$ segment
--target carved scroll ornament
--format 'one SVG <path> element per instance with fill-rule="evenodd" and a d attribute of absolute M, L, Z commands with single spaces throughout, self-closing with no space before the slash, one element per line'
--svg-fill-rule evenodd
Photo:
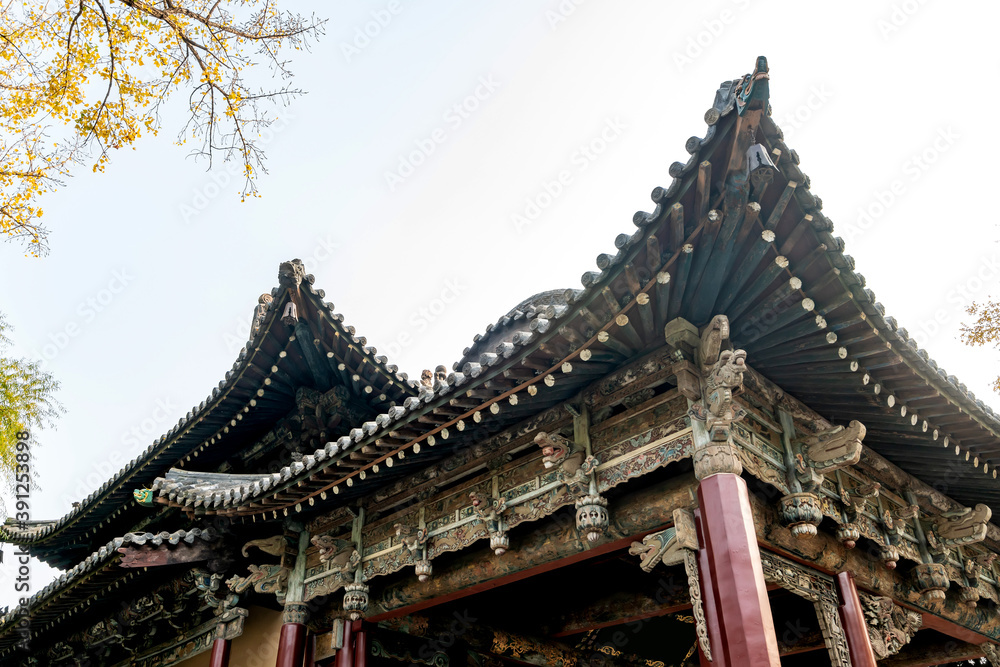
<path fill-rule="evenodd" d="M 856 464 L 860 460 L 863 449 L 862 441 L 866 433 L 866 427 L 860 422 L 854 419 L 846 426 L 839 426 L 814 434 L 803 441 L 799 450 L 795 455 L 795 474 L 802 487 L 803 491 L 816 493 L 822 485 L 825 475 L 841 468 Z"/>
<path fill-rule="evenodd" d="M 397 523 L 394 528 L 397 537 L 411 554 L 419 555 L 415 567 L 419 582 L 426 582 L 433 573 L 433 565 L 427 557 L 427 548 L 429 537 L 427 530 L 422 527 L 416 529 Z"/>
<path fill-rule="evenodd" d="M 245 543 L 241 550 L 242 556 L 248 556 L 249 548 L 256 548 L 270 555 L 280 557 L 285 553 L 286 547 L 286 539 L 283 534 L 278 534 L 271 537 L 251 540 Z"/>
<path fill-rule="evenodd" d="M 251 587 L 258 592 L 268 594 L 274 594 L 281 600 L 285 595 L 289 570 L 279 565 L 272 564 L 259 566 L 251 563 L 248 567 L 250 574 L 242 577 L 235 575 L 226 581 L 227 586 L 234 594 L 242 594 Z"/>
<path fill-rule="evenodd" d="M 839 487 L 839 494 L 844 507 L 844 512 L 847 522 L 839 526 L 837 532 L 838 539 L 849 549 L 853 549 L 861 536 L 861 531 L 858 522 L 864 513 L 868 502 L 878 496 L 881 486 L 878 482 L 857 486 L 848 491 L 841 483 Z"/>
<path fill-rule="evenodd" d="M 872 648 L 878 660 L 882 660 L 898 653 L 912 638 L 922 625 L 922 616 L 918 613 L 904 609 L 895 604 L 891 598 L 871 595 L 859 592 L 859 594 Z"/>

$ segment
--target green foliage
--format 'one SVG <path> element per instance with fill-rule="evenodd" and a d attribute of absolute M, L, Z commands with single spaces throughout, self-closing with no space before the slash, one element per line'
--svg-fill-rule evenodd
<path fill-rule="evenodd" d="M 48 373 L 40 369 L 40 362 L 13 358 L 7 354 L 11 342 L 5 333 L 12 328 L 0 314 L 0 475 L 11 481 L 16 464 L 15 457 L 18 432 L 40 429 L 53 426 L 56 417 L 65 410 L 53 396 L 60 384 Z"/>

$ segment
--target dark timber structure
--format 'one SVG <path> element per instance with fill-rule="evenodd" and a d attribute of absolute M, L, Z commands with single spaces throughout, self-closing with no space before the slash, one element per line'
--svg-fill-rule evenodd
<path fill-rule="evenodd" d="M 983 656 L 1000 666 L 999 530 L 990 517 L 1000 505 L 1000 418 L 931 360 L 884 311 L 848 256 L 769 112 L 767 60 L 759 58 L 753 74 L 722 84 L 708 113 L 705 137 L 687 140 L 688 159 L 669 168 L 674 181 L 651 192 L 655 210 L 634 214 L 635 231 L 620 235 L 577 289 L 544 292 L 521 303 L 478 336 L 449 373 L 442 367 L 410 382 L 336 314 L 297 259 L 280 265 L 277 289 L 261 297 L 247 346 L 217 388 L 147 451 L 61 520 L 4 526 L 2 537 L 66 573 L 0 619 L 0 661 L 5 665 L 276 665 L 282 667 L 393 665 L 793 665 L 932 665 Z"/>

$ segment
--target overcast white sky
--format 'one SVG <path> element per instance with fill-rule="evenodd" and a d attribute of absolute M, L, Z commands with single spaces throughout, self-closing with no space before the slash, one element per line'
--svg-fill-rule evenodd
<path fill-rule="evenodd" d="M 424 368 L 456 360 L 475 335 L 525 297 L 546 289 L 574 286 L 619 232 L 633 232 L 632 213 L 652 209 L 650 190 L 669 184 L 668 165 L 687 158 L 684 141 L 705 132 L 703 117 L 720 82 L 748 73 L 761 53 L 770 59 L 772 111 L 830 217 L 878 298 L 944 367 L 995 408 L 1000 404 L 988 385 L 1000 370 L 996 351 L 967 349 L 956 339 L 965 303 L 999 292 L 998 231 L 988 200 L 999 139 L 981 124 L 998 106 L 995 82 L 998 4 L 874 0 L 832 3 L 726 0 L 693 3 L 532 1 L 419 3 L 402 0 L 348 3 L 296 2 L 294 7 L 329 19 L 326 36 L 308 53 L 296 53 L 292 66 L 307 95 L 291 103 L 267 144 L 269 175 L 260 178 L 261 199 L 239 203 L 239 184 L 220 168 L 213 177 L 170 142 L 182 118 L 167 116 L 164 133 L 114 157 L 104 176 L 83 172 L 44 203 L 53 252 L 46 259 L 25 259 L 17 245 L 0 246 L 0 272 L 7 287 L 0 308 L 12 324 L 18 353 L 46 359 L 67 410 L 55 431 L 39 433 L 36 463 L 43 488 L 33 497 L 33 519 L 59 518 L 208 395 L 237 357 L 256 298 L 275 286 L 278 262 L 299 256 L 349 324 L 414 378 Z M 563 170 L 569 184 L 536 211 L 529 206 Z M 0 581 L 0 606 L 14 600 L 10 578 Z M 37 565 L 32 586 L 45 586 L 52 572 Z"/>

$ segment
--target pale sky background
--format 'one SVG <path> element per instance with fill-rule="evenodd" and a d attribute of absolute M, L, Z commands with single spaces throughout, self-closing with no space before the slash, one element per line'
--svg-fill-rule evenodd
<path fill-rule="evenodd" d="M 39 432 L 35 463 L 43 486 L 33 497 L 32 519 L 59 518 L 209 394 L 235 360 L 258 296 L 274 287 L 279 261 L 300 257 L 347 321 L 413 378 L 424 368 L 457 360 L 474 335 L 533 292 L 574 286 L 619 232 L 632 233 L 635 210 L 652 210 L 649 191 L 669 184 L 668 166 L 687 157 L 684 140 L 707 130 L 702 118 L 720 82 L 748 73 L 761 53 L 770 59 L 772 110 L 836 229 L 881 302 L 938 362 L 996 409 L 1000 402 L 988 385 L 1000 370 L 1000 353 L 967 348 L 956 340 L 965 303 L 1000 292 L 999 232 L 987 200 L 996 166 L 997 134 L 982 127 L 997 107 L 997 4 L 873 0 L 831 3 L 729 0 L 692 3 L 532 1 L 415 3 L 368 2 L 294 2 L 295 9 L 329 19 L 325 37 L 308 53 L 295 53 L 292 66 L 306 95 L 294 101 L 266 146 L 270 173 L 259 180 L 262 199 L 239 203 L 239 183 L 219 169 L 215 179 L 171 142 L 183 118 L 168 114 L 161 134 L 113 157 L 105 175 L 81 173 L 44 202 L 53 251 L 44 259 L 25 259 L 18 245 L 0 245 L 0 274 L 7 286 L 0 308 L 9 318 L 18 354 L 46 358 L 67 410 L 55 431 Z M 565 169 L 571 183 L 526 226 L 511 221 Z M 385 174 L 434 136 L 444 139 L 392 190 Z M 392 17 L 366 44 L 357 38 L 374 13 Z M 8 547 L 5 575 L 0 574 L 0 606 L 14 600 Z M 578 151 L 603 134 L 612 139 L 591 161 Z M 49 582 L 53 571 L 36 564 L 32 582 L 35 590 Z M 466 118 L 448 111 L 470 96 Z M 144 436 L 136 447 L 127 440 L 131 428 Z M 873 215 L 859 225 L 860 209 Z"/>

